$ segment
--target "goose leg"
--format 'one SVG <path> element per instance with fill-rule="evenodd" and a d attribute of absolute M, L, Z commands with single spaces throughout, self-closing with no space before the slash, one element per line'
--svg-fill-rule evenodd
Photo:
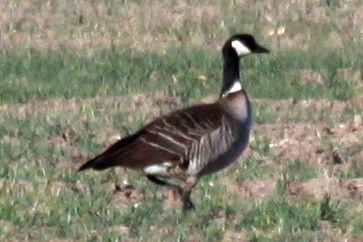
<path fill-rule="evenodd" d="M 147 175 L 148 180 L 156 184 L 161 186 L 165 186 L 170 187 L 176 189 L 179 195 L 182 196 L 183 196 L 184 192 L 183 188 L 175 184 L 172 184 L 157 178 L 156 176 Z"/>
<path fill-rule="evenodd" d="M 191 201 L 190 197 L 192 188 L 194 187 L 197 181 L 196 177 L 191 177 L 186 180 L 185 183 L 185 187 L 184 189 L 180 186 L 173 184 L 167 182 L 160 179 L 155 176 L 147 175 L 146 177 L 152 182 L 158 185 L 165 186 L 177 189 L 177 190 L 181 197 L 182 203 L 182 208 L 183 212 L 185 212 L 189 210 L 195 209 L 194 203 Z"/>
<path fill-rule="evenodd" d="M 191 200 L 190 198 L 191 190 L 187 190 L 189 191 L 184 191 L 184 193 L 183 193 L 181 198 L 182 200 L 183 205 L 182 209 L 184 213 L 185 212 L 189 210 L 195 210 L 195 208 L 194 204 Z"/>
<path fill-rule="evenodd" d="M 194 204 L 191 200 L 190 197 L 192 189 L 196 184 L 198 180 L 196 177 L 188 177 L 185 182 L 184 191 L 182 195 L 183 211 L 184 212 L 188 211 L 189 210 L 194 210 L 195 208 Z"/>

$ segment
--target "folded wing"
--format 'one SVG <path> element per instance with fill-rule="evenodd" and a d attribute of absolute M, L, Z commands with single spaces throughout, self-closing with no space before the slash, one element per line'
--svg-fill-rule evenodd
<path fill-rule="evenodd" d="M 214 160 L 223 153 L 227 151 L 238 137 L 239 131 L 235 122 L 219 103 L 214 103 L 189 107 L 158 118 L 133 135 L 127 137 L 117 142 L 100 155 L 81 166 L 78 170 L 83 170 L 89 168 L 98 169 L 105 169 L 112 166 L 123 166 L 136 169 L 156 164 L 168 162 L 174 166 L 178 166 L 186 170 L 190 165 L 193 170 L 201 170 L 209 162 Z"/>

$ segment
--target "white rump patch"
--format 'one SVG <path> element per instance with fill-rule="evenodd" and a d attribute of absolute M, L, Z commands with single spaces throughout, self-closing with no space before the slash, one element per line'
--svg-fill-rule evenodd
<path fill-rule="evenodd" d="M 153 165 L 150 165 L 144 168 L 144 173 L 148 175 L 152 175 L 165 176 L 167 175 L 167 171 L 170 166 L 171 168 L 171 163 L 167 162 L 162 163 Z"/>
<path fill-rule="evenodd" d="M 231 42 L 232 47 L 236 50 L 238 56 L 244 56 L 250 54 L 251 54 L 251 50 L 247 47 L 240 41 L 239 40 L 235 40 Z"/>

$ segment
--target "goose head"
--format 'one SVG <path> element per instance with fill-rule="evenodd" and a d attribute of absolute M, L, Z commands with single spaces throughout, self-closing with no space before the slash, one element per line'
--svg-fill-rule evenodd
<path fill-rule="evenodd" d="M 253 36 L 249 34 L 238 34 L 229 38 L 224 45 L 222 50 L 224 58 L 232 57 L 236 57 L 240 58 L 254 53 L 269 53 L 269 50 L 258 43 L 257 42 Z"/>

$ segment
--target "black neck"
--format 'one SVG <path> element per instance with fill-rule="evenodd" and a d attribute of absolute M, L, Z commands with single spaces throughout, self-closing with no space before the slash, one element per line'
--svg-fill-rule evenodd
<path fill-rule="evenodd" d="M 225 55 L 224 58 L 223 80 L 222 88 L 220 96 L 221 98 L 223 94 L 230 89 L 236 80 L 239 80 L 240 75 L 239 72 L 239 57 L 236 55 Z"/>

